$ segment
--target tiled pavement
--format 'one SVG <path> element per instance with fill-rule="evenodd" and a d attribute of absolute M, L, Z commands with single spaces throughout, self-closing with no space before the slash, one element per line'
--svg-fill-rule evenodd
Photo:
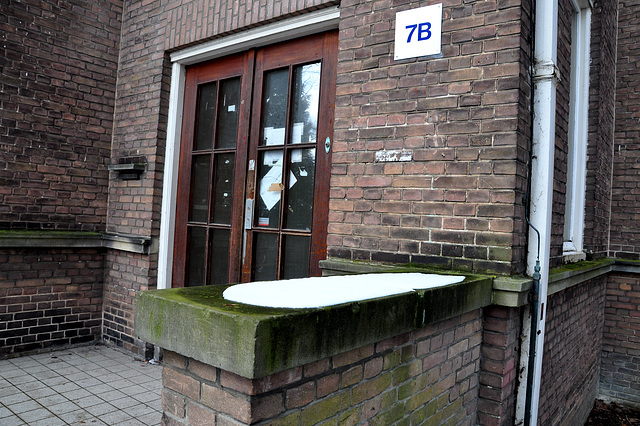
<path fill-rule="evenodd" d="M 97 345 L 27 356 L 0 361 L 0 426 L 25 425 L 34 426 L 79 425 L 159 425 L 161 418 L 161 366 L 134 359 L 131 355 L 103 345 Z"/>

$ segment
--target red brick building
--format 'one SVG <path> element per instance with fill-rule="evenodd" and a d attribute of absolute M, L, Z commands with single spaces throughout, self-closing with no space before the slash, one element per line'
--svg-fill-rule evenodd
<path fill-rule="evenodd" d="M 640 405 L 640 155 L 638 110 L 640 5 L 630 0 L 486 0 L 480 1 L 320 0 L 245 2 L 223 1 L 62 1 L 8 0 L 0 6 L 0 356 L 103 341 L 149 358 L 154 347 L 136 337 L 133 328 L 136 294 L 149 289 L 268 280 L 350 272 L 385 265 L 410 265 L 494 276 L 493 303 L 453 324 L 482 323 L 482 344 L 468 398 L 466 423 L 509 423 L 522 418 L 524 379 L 515 373 L 525 364 L 531 318 L 525 292 L 500 287 L 507 280 L 528 283 L 537 257 L 542 265 L 540 334 L 535 412 L 543 425 L 584 418 L 596 396 Z M 395 60 L 397 13 L 442 3 L 440 52 Z M 430 30 L 416 22 L 412 39 L 431 37 Z M 502 293 L 516 294 L 517 301 L 501 302 Z"/>

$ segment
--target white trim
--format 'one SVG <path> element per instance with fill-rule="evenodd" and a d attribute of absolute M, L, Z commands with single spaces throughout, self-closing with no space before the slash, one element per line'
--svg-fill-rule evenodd
<path fill-rule="evenodd" d="M 171 89 L 170 91 L 165 160 L 161 214 L 159 255 L 158 264 L 158 276 L 157 289 L 171 288 L 173 256 L 173 249 L 175 222 L 175 212 L 180 145 L 185 83 L 186 67 L 178 63 L 174 63 L 172 67 Z"/>
<path fill-rule="evenodd" d="M 338 7 L 334 6 L 294 17 L 283 21 L 276 22 L 217 39 L 172 53 L 170 57 L 172 62 L 178 62 L 184 65 L 189 65 L 224 56 L 254 48 L 334 29 L 338 27 L 340 12 Z"/>
<path fill-rule="evenodd" d="M 591 10 L 587 1 L 573 1 L 572 27 L 571 66 L 570 106 L 569 119 L 566 198 L 565 213 L 563 255 L 570 256 L 574 259 L 583 252 L 584 215 L 585 201 L 587 149 L 588 115 L 589 87 L 589 63 Z"/>
<path fill-rule="evenodd" d="M 173 63 L 169 102 L 169 106 L 161 214 L 157 288 L 171 288 L 174 233 L 175 227 L 175 210 L 177 195 L 177 182 L 186 70 L 186 66 L 225 56 L 253 48 L 339 28 L 340 9 L 336 6 L 293 17 L 289 19 L 272 23 L 174 52 L 170 56 Z"/>

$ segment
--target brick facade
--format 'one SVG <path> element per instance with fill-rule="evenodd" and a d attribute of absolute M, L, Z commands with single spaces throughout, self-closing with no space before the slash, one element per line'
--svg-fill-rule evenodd
<path fill-rule="evenodd" d="M 610 252 L 612 256 L 633 259 L 640 259 L 640 230 L 638 226 L 638 206 L 640 202 L 640 182 L 637 165 L 640 160 L 640 145 L 637 140 L 640 129 L 637 110 L 639 103 L 636 94 L 640 85 L 640 70 L 637 59 L 637 48 L 640 38 L 636 30 L 640 24 L 640 6 L 637 2 L 620 0 L 618 22 L 618 41 L 615 133 L 614 159 L 611 207 L 612 207 Z"/>
<path fill-rule="evenodd" d="M 526 153 L 528 149 L 529 122 L 522 110 L 528 105 L 527 51 L 528 21 L 526 7 L 518 2 L 480 2 L 443 4 L 442 58 L 393 61 L 394 13 L 419 6 L 419 2 L 403 2 L 401 7 L 383 0 L 367 3 L 347 2 L 341 4 L 340 36 L 328 244 L 329 256 L 354 260 L 428 264 L 461 270 L 519 273 L 523 270 L 524 234 L 522 197 L 525 191 Z M 375 153 L 381 150 L 405 150 L 412 153 L 412 162 L 376 163 Z"/>
<path fill-rule="evenodd" d="M 259 379 L 250 380 L 171 352 L 166 353 L 163 371 L 163 425 L 202 424 L 251 424 L 262 422 L 275 425 L 298 424 L 310 425 L 326 422 L 348 424 L 364 423 L 385 425 L 394 424 L 450 424 L 467 425 L 476 424 L 476 406 L 478 402 L 478 374 L 480 369 L 481 333 L 482 320 L 480 310 L 469 313 L 396 337 Z"/>
<path fill-rule="evenodd" d="M 598 387 L 600 363 L 600 349 L 602 345 L 606 283 L 606 277 L 599 277 L 550 295 L 547 302 L 544 350 L 539 409 L 539 423 L 544 424 L 583 424 L 592 408 L 593 402 L 598 393 Z"/>
<path fill-rule="evenodd" d="M 9 1 L 0 3 L 0 26 L 3 36 L 0 45 L 0 168 L 0 229 L 38 229 L 92 231 L 104 232 L 105 226 L 109 178 L 107 167 L 112 137 L 113 117 L 119 49 L 122 0 L 102 0 L 94 2 L 62 3 L 54 1 Z"/>
<path fill-rule="evenodd" d="M 600 375 L 600 393 L 608 399 L 621 400 L 634 405 L 640 407 L 640 340 L 637 336 L 640 332 L 640 279 L 637 275 L 627 274 L 613 274 L 608 278 L 605 309 L 602 357 L 602 365 Z"/>
<path fill-rule="evenodd" d="M 100 251 L 93 249 L 0 249 L 0 357 L 22 352 L 49 349 L 56 347 L 99 341 L 101 336 L 104 257 Z"/>
<path fill-rule="evenodd" d="M 584 249 L 595 257 L 604 257 L 609 255 L 609 225 L 611 217 L 612 165 L 615 115 L 616 116 L 614 100 L 616 95 L 615 91 L 616 79 L 615 71 L 616 41 L 618 6 L 618 0 L 597 0 L 592 11 L 591 30 L 592 34 L 590 56 L 591 65 L 590 72 L 588 143 L 587 150 L 587 167 L 585 205 Z"/>

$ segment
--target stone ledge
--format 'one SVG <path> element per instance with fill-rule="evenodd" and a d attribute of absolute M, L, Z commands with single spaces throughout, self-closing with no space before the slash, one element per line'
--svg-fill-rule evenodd
<path fill-rule="evenodd" d="M 533 279 L 526 277 L 498 277 L 493 279 L 493 285 L 492 302 L 496 305 L 508 307 L 520 307 L 526 305 L 528 302 L 528 295 L 533 283 Z"/>
<path fill-rule="evenodd" d="M 491 304 L 491 277 L 471 276 L 461 283 L 375 299 L 315 309 L 279 309 L 259 307 L 230 302 L 222 298 L 222 292 L 229 286 L 214 286 L 155 290 L 138 293 L 136 301 L 135 328 L 136 337 L 166 349 L 250 379 L 259 378 L 341 353 L 417 329 L 425 325 L 478 309 Z"/>
<path fill-rule="evenodd" d="M 0 231 L 0 248 L 110 248 L 129 252 L 147 254 L 150 252 L 152 238 L 144 237 L 116 234 L 106 234 L 87 232 L 59 231 Z"/>

